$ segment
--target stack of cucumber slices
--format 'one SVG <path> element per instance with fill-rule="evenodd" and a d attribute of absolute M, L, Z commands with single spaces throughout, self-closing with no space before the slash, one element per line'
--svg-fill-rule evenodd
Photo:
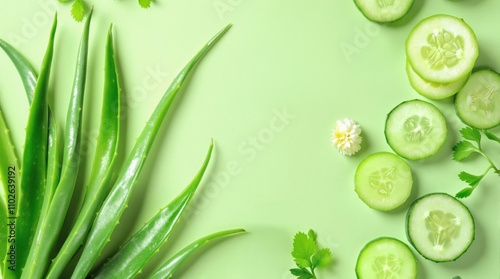
<path fill-rule="evenodd" d="M 407 70 L 408 77 L 413 88 L 421 95 L 431 99 L 442 99 L 455 95 L 465 84 L 474 66 L 479 53 L 477 40 L 475 34 L 468 24 L 462 19 L 449 15 L 438 14 L 424 19 L 417 24 L 410 33 L 406 42 Z"/>

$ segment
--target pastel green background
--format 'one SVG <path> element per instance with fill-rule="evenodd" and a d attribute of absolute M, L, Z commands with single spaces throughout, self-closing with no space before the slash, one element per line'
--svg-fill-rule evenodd
<path fill-rule="evenodd" d="M 480 54 L 477 66 L 488 66 L 500 71 L 499 0 L 416 1 L 410 13 L 400 22 L 383 25 L 368 22 L 350 1 L 159 0 L 148 10 L 141 9 L 134 0 L 96 0 L 92 29 L 91 54 L 83 142 L 85 163 L 79 181 L 82 186 L 87 180 L 94 147 L 101 102 L 104 43 L 109 24 L 113 23 L 123 96 L 127 101 L 123 126 L 122 154 L 129 150 L 162 94 L 175 75 L 203 44 L 222 27 L 231 22 L 235 25 L 202 61 L 166 120 L 123 218 L 105 252 L 107 256 L 125 239 L 180 192 L 198 170 L 211 138 L 215 138 L 216 148 L 213 160 L 189 213 L 174 235 L 144 271 L 144 278 L 164 259 L 195 239 L 215 231 L 233 228 L 245 228 L 248 233 L 220 242 L 205 251 L 178 273 L 179 277 L 190 279 L 268 278 L 291 279 L 288 269 L 294 266 L 290 252 L 294 233 L 312 228 L 317 232 L 321 246 L 332 248 L 333 262 L 329 268 L 318 272 L 321 278 L 355 278 L 354 269 L 358 253 L 368 241 L 381 236 L 395 237 L 407 243 L 404 223 L 407 207 L 417 196 L 436 191 L 453 194 L 466 185 L 456 178 L 461 169 L 480 174 L 487 164 L 479 158 L 460 163 L 451 160 L 451 148 L 458 139 L 458 131 L 463 125 L 455 115 L 451 99 L 435 102 L 447 119 L 449 128 L 446 144 L 435 157 L 411 163 L 415 184 L 411 198 L 401 209 L 386 213 L 370 209 L 358 199 L 354 191 L 353 178 L 357 164 L 370 153 L 390 150 L 385 141 L 383 131 L 386 114 L 401 101 L 420 97 L 410 86 L 405 73 L 405 40 L 412 27 L 420 20 L 433 14 L 444 13 L 463 18 L 475 31 L 479 42 Z M 14 44 L 39 69 L 47 41 L 53 11 L 58 10 L 59 19 L 52 85 L 55 91 L 51 97 L 57 120 L 63 124 L 71 84 L 77 47 L 83 25 L 72 20 L 69 15 L 69 7 L 54 0 L 3 1 L 0 11 L 0 37 Z M 464 200 L 476 219 L 476 239 L 466 254 L 454 263 L 437 264 L 426 260 L 417 254 L 420 278 L 500 278 L 500 192 L 498 177 L 490 173 L 470 199 Z M 0 107 L 4 112 L 19 150 L 23 144 L 28 107 L 21 83 L 14 68 L 5 56 L 0 54 Z M 363 128 L 363 147 L 360 153 L 352 157 L 341 156 L 329 142 L 336 119 L 354 118 Z M 499 154 L 497 146 L 489 145 L 490 153 Z M 71 223 L 75 216 L 73 211 L 66 223 Z"/>

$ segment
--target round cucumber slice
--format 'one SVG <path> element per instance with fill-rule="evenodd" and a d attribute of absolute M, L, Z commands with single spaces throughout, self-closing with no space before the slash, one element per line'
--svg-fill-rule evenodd
<path fill-rule="evenodd" d="M 447 98 L 452 96 L 456 94 L 464 86 L 468 79 L 470 75 L 467 75 L 454 82 L 444 84 L 440 83 L 431 82 L 423 79 L 414 71 L 409 62 L 407 62 L 406 66 L 406 70 L 409 80 L 410 84 L 415 91 L 421 95 L 427 98 L 435 100 L 439 100 Z"/>
<path fill-rule="evenodd" d="M 492 70 L 480 70 L 472 74 L 469 80 L 456 96 L 455 101 L 455 107 L 458 117 L 467 125 L 480 129 L 488 129 L 500 125 L 500 75 Z"/>
<path fill-rule="evenodd" d="M 414 0 L 354 0 L 356 5 L 366 18 L 372 21 L 383 23 L 392 22 L 397 20 L 401 18 L 408 13 L 413 4 Z"/>
<path fill-rule="evenodd" d="M 357 260 L 355 271 L 356 271 L 357 278 L 364 279 L 394 278 L 403 279 L 412 279 L 417 277 L 417 263 L 414 255 L 408 246 L 399 240 L 391 237 L 381 237 L 371 241 L 362 248 Z"/>
<path fill-rule="evenodd" d="M 403 102 L 397 106 L 388 114 L 385 125 L 385 134 L 386 140 L 390 147 L 399 155 L 404 158 L 411 160 L 418 160 L 430 157 L 439 151 L 445 142 L 447 134 L 447 127 L 445 119 L 441 112 L 432 104 L 426 101 L 416 99 Z"/>
<path fill-rule="evenodd" d="M 406 230 L 408 239 L 415 249 L 425 258 L 435 262 L 446 262 L 455 260 L 465 253 L 472 243 L 475 237 L 475 226 L 473 218 L 467 207 L 455 198 L 445 193 L 431 193 L 418 199 L 411 205 L 406 218 Z"/>
<path fill-rule="evenodd" d="M 371 208 L 383 211 L 387 211 L 392 210 L 400 206 L 407 200 L 411 193 L 413 184 L 412 174 L 410 167 L 405 161 L 395 154 L 387 152 L 379 152 L 367 156 L 357 167 L 355 175 L 355 191 L 360 199 Z"/>
<path fill-rule="evenodd" d="M 423 20 L 415 26 L 408 36 L 406 43 L 406 54 L 411 66 L 419 76 L 426 80 L 437 83 L 448 83 L 456 81 L 468 75 L 472 70 L 479 53 L 476 36 L 471 28 L 461 19 L 448 15 L 434 15 Z"/>

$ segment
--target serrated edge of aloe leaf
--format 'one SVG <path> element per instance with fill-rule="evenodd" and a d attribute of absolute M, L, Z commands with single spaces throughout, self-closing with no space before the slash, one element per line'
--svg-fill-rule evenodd
<path fill-rule="evenodd" d="M 50 74 L 54 49 L 54 41 L 57 25 L 57 14 L 55 14 L 53 23 L 46 52 L 42 64 L 40 75 L 38 77 L 28 118 L 28 124 L 26 130 L 26 137 L 20 176 L 19 207 L 17 223 L 17 233 L 16 242 L 19 241 L 22 245 L 17 246 L 16 269 L 16 274 L 20 274 L 25 265 L 37 224 L 42 205 L 45 188 L 46 178 L 48 123 L 48 106 L 47 99 Z M 26 189 L 32 189 L 31 193 L 26 193 Z"/>
<path fill-rule="evenodd" d="M 7 208 L 8 186 L 9 185 L 7 172 L 9 166 L 14 166 L 18 169 L 18 160 L 8 126 L 6 122 L 1 109 L 0 110 L 0 167 L 0 183 L 2 184 L 0 188 L 0 203 Z"/>
<path fill-rule="evenodd" d="M 116 182 L 102 206 L 96 218 L 83 250 L 82 255 L 74 271 L 72 278 L 81 278 L 86 276 L 94 264 L 97 258 L 108 241 L 124 210 L 130 198 L 131 191 L 143 166 L 149 151 L 162 122 L 170 106 L 188 75 L 197 63 L 203 56 L 222 36 L 232 25 L 228 25 L 208 41 L 180 72 L 166 91 L 136 142 L 120 173 Z M 108 212 L 116 213 L 112 216 Z"/>
<path fill-rule="evenodd" d="M 211 158 L 214 144 L 212 139 L 203 163 L 201 167 L 188 186 L 174 199 L 166 206 L 162 209 L 152 218 L 121 247 L 95 275 L 95 279 L 102 278 L 108 278 L 111 276 L 117 276 L 121 278 L 131 278 L 137 275 L 147 263 L 152 256 L 156 253 L 169 236 L 181 217 L 186 208 L 196 191 L 203 177 Z"/>
<path fill-rule="evenodd" d="M 105 70 L 104 93 L 101 114 L 101 120 L 92 169 L 87 191 L 85 195 L 84 201 L 76 222 L 55 259 L 52 262 L 47 275 L 47 279 L 60 277 L 66 266 L 70 261 L 81 245 L 92 224 L 93 219 L 101 204 L 112 185 L 111 178 L 113 174 L 119 139 L 120 121 L 120 94 L 118 74 L 117 75 L 112 34 L 112 24 L 109 29 L 106 47 Z"/>
<path fill-rule="evenodd" d="M 224 237 L 232 236 L 233 235 L 246 232 L 244 229 L 232 229 L 218 232 L 208 235 L 197 240 L 188 245 L 166 261 L 148 278 L 151 279 L 156 279 L 171 278 L 176 271 L 193 255 L 209 243 Z"/>
<path fill-rule="evenodd" d="M 10 194 L 9 185 L 9 167 L 14 167 L 16 175 L 15 179 L 14 188 L 17 184 L 17 173 L 19 168 L 18 161 L 7 124 L 4 118 L 2 111 L 0 109 L 0 155 L 1 153 L 0 162 L 0 183 L 2 184 L 0 188 L 0 220 L 2 220 L 0 226 L 0 260 L 1 258 L 0 267 L 0 277 L 2 277 L 7 269 L 7 260 L 9 256 L 7 253 L 8 247 L 10 247 L 8 240 L 10 233 L 9 221 L 13 221 L 10 217 L 11 215 L 16 216 L 15 208 L 14 210 L 14 214 L 9 214 L 9 204 L 8 199 Z M 14 195 L 16 194 L 14 189 Z"/>

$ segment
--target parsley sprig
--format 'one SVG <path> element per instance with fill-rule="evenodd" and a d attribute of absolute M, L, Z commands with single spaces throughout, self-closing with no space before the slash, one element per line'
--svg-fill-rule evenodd
<path fill-rule="evenodd" d="M 331 251 L 327 248 L 319 249 L 316 239 L 317 235 L 313 230 L 309 230 L 307 234 L 299 232 L 294 236 L 292 255 L 297 266 L 297 268 L 290 269 L 290 272 L 299 279 L 317 279 L 315 272 L 315 268 L 322 268 L 327 266 L 331 261 Z"/>
<path fill-rule="evenodd" d="M 81 22 L 83 19 L 86 13 L 86 6 L 87 6 L 84 0 L 57 0 L 61 3 L 68 3 L 73 2 L 71 9 L 71 14 L 72 16 L 76 21 Z M 139 4 L 142 8 L 149 8 L 153 0 L 137 0 Z"/>
<path fill-rule="evenodd" d="M 475 153 L 479 154 L 486 159 L 489 165 L 482 174 L 476 175 L 463 171 L 458 174 L 459 179 L 469 184 L 469 187 L 464 188 L 455 195 L 458 198 L 465 198 L 471 195 L 481 181 L 491 170 L 500 175 L 500 169 L 495 165 L 491 159 L 483 150 L 481 143 L 482 133 L 490 140 L 500 143 L 500 138 L 491 132 L 486 130 L 480 130 L 470 127 L 466 127 L 459 130 L 464 140 L 458 142 L 453 148 L 453 160 L 461 161 L 467 158 L 471 155 Z"/>

